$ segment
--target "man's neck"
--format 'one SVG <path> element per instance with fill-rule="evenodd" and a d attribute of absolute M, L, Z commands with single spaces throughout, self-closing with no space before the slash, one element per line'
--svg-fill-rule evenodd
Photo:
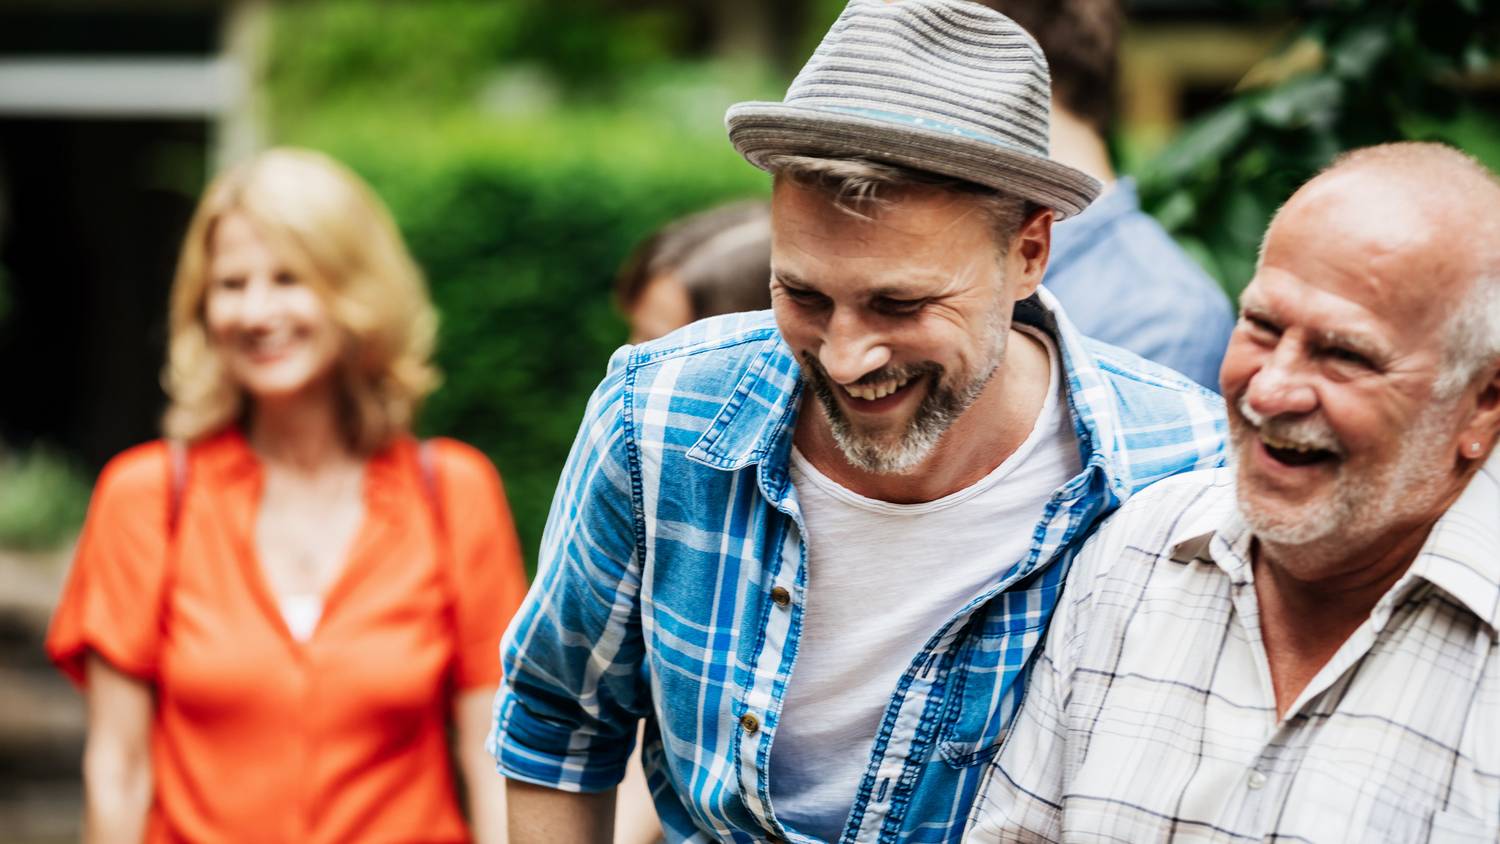
<path fill-rule="evenodd" d="M 837 446 L 821 405 L 805 392 L 795 441 L 803 454 L 820 472 L 845 488 L 869 498 L 900 504 L 922 503 L 943 498 L 978 482 L 1001 464 L 1028 438 L 1043 408 L 1050 385 L 1050 360 L 1046 346 L 1032 335 L 1012 328 L 1004 361 L 974 403 L 951 426 L 926 460 L 910 473 L 898 475 L 872 473 L 851 465 Z"/>
<path fill-rule="evenodd" d="M 1054 160 L 1082 171 L 1106 185 L 1112 184 L 1116 178 L 1105 140 L 1087 123 L 1073 113 L 1062 107 L 1054 100 L 1051 122 L 1050 155 Z"/>
<path fill-rule="evenodd" d="M 1349 548 L 1336 549 L 1312 546 L 1288 548 L 1256 540 L 1252 553 L 1255 591 L 1260 613 L 1262 636 L 1271 672 L 1279 716 L 1284 716 L 1312 679 L 1370 615 L 1375 606 L 1406 573 L 1422 547 L 1431 528 L 1430 524 L 1416 529 L 1393 532 L 1351 554 Z M 1296 573 L 1313 570 L 1331 573 L 1310 580 Z"/>

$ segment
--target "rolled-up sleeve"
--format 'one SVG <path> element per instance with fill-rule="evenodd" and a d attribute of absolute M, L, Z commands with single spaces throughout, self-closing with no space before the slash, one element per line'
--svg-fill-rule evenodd
<path fill-rule="evenodd" d="M 650 700 L 639 678 L 642 653 L 638 598 L 640 584 L 637 476 L 629 431 L 628 348 L 612 357 L 609 372 L 592 397 L 553 500 L 538 562 L 538 575 L 502 646 L 504 675 L 494 703 L 495 720 L 487 746 L 506 777 L 568 791 L 597 792 L 618 784 L 632 749 L 637 724 Z"/>

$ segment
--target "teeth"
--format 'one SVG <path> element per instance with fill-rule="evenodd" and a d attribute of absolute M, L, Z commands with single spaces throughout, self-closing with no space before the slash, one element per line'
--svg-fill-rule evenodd
<path fill-rule="evenodd" d="M 1280 440 L 1272 436 L 1263 434 L 1262 439 L 1267 447 L 1279 450 L 1294 451 L 1300 453 L 1308 453 L 1314 451 L 1322 450 L 1319 446 Z"/>
<path fill-rule="evenodd" d="M 906 385 L 910 379 L 903 381 L 890 381 L 875 385 L 850 385 L 845 388 L 851 396 L 868 401 L 879 399 L 892 394 Z"/>

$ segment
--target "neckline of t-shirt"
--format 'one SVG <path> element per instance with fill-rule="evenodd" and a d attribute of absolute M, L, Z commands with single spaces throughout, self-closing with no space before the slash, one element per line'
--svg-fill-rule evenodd
<path fill-rule="evenodd" d="M 916 516 L 939 511 L 961 504 L 987 491 L 1011 474 L 1034 452 L 1044 437 L 1050 435 L 1052 425 L 1061 403 L 1061 364 L 1059 351 L 1055 342 L 1046 332 L 1027 325 L 1016 324 L 1013 328 L 1038 339 L 1048 351 L 1049 383 L 1047 395 L 1027 437 L 1001 464 L 975 483 L 933 501 L 910 504 L 900 504 L 867 497 L 845 487 L 822 473 L 794 446 L 791 453 L 791 468 L 794 478 L 805 478 L 825 493 L 843 503 L 879 514 Z"/>

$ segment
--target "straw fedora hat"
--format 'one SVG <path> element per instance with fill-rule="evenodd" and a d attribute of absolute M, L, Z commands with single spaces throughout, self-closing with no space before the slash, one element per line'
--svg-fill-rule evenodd
<path fill-rule="evenodd" d="M 780 154 L 866 158 L 968 181 L 1031 200 L 1054 210 L 1059 220 L 1081 212 L 1102 188 L 1096 179 L 1049 158 L 1050 78 L 1043 54 L 1031 36 L 1009 18 L 969 0 L 851 0 L 780 102 L 748 102 L 731 106 L 725 118 L 732 145 L 752 164 L 766 170 L 768 157 Z"/>

